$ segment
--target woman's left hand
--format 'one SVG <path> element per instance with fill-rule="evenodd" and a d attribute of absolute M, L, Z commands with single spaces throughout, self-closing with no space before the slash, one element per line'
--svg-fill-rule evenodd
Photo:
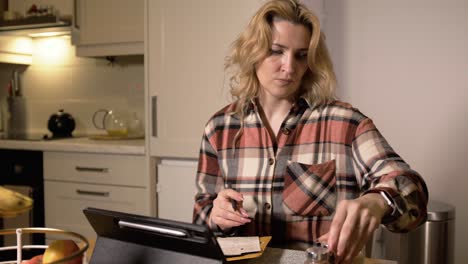
<path fill-rule="evenodd" d="M 319 241 L 326 241 L 330 250 L 335 253 L 336 263 L 352 263 L 353 258 L 358 254 L 371 236 L 376 228 L 380 225 L 381 220 L 389 208 L 384 199 L 380 194 L 370 193 L 353 200 L 343 200 L 338 205 L 329 232 L 323 236 L 319 238 Z"/>

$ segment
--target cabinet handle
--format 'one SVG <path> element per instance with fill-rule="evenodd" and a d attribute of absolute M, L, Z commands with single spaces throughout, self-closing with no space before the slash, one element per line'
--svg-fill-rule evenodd
<path fill-rule="evenodd" d="M 24 171 L 24 166 L 21 164 L 14 164 L 13 167 L 14 174 L 17 175 L 22 174 Z"/>
<path fill-rule="evenodd" d="M 152 127 L 152 133 L 151 133 L 153 137 L 157 137 L 157 96 L 152 96 L 151 101 L 151 109 Z"/>
<path fill-rule="evenodd" d="M 85 167 L 77 166 L 75 167 L 76 171 L 81 172 L 93 172 L 102 173 L 106 173 L 110 170 L 108 168 L 104 168 L 90 167 Z"/>
<path fill-rule="evenodd" d="M 77 189 L 76 192 L 77 194 L 82 195 L 100 196 L 103 197 L 109 197 L 110 193 L 111 192 L 103 192 L 93 191 L 83 190 Z"/>
<path fill-rule="evenodd" d="M 74 24 L 74 28 L 76 29 L 80 29 L 80 27 L 78 19 L 78 10 L 79 6 L 77 5 L 79 5 L 78 1 L 80 0 L 74 0 L 74 9 L 73 14 Z"/>
<path fill-rule="evenodd" d="M 133 223 L 120 220 L 118 223 L 120 227 L 124 227 L 138 229 L 140 230 L 153 232 L 180 237 L 186 237 L 187 235 L 186 233 L 181 231 L 163 227 L 159 227 Z"/>

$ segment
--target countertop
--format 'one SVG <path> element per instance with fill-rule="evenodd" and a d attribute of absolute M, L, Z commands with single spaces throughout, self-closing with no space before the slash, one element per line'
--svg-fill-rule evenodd
<path fill-rule="evenodd" d="M 144 139 L 116 140 L 101 140 L 91 139 L 87 137 L 75 137 L 77 138 L 50 140 L 27 141 L 23 140 L 8 140 L 0 139 L 0 149 L 21 149 L 28 150 L 51 151 L 80 152 L 91 153 L 118 154 L 145 155 L 145 143 Z"/>

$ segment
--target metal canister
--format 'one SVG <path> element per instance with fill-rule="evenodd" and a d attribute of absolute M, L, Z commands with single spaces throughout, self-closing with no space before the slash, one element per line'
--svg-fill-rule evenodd
<path fill-rule="evenodd" d="M 330 253 L 328 249 L 327 245 L 320 243 L 314 243 L 313 246 L 306 249 L 306 259 L 304 263 L 305 264 L 329 264 L 330 262 Z"/>

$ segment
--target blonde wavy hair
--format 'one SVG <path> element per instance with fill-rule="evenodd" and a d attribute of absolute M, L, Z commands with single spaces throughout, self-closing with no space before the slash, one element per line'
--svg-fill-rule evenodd
<path fill-rule="evenodd" d="M 229 83 L 231 95 L 236 102 L 235 112 L 240 115 L 242 121 L 245 114 L 246 106 L 250 103 L 252 99 L 259 95 L 260 84 L 256 75 L 256 65 L 262 61 L 268 56 L 272 45 L 273 23 L 274 19 L 281 19 L 297 24 L 303 25 L 311 31 L 311 37 L 308 52 L 308 68 L 304 75 L 298 95 L 306 98 L 309 103 L 320 106 L 329 103 L 335 99 L 335 95 L 336 79 L 331 60 L 325 42 L 325 37 L 320 29 L 320 23 L 318 18 L 302 4 L 295 0 L 271 0 L 264 4 L 255 14 L 251 19 L 246 28 L 232 44 L 230 56 L 226 57 L 225 69 L 228 73 L 231 69 Z"/>

